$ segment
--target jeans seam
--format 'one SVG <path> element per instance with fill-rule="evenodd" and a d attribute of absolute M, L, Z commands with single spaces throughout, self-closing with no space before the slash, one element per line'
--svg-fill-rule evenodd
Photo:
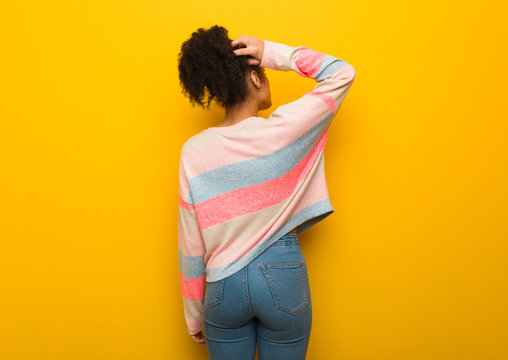
<path fill-rule="evenodd" d="M 243 279 L 244 287 L 244 291 L 245 301 L 248 313 L 252 316 L 254 316 L 254 312 L 253 314 L 250 304 L 250 301 L 248 289 L 248 282 L 247 267 L 248 266 L 244 267 Z"/>

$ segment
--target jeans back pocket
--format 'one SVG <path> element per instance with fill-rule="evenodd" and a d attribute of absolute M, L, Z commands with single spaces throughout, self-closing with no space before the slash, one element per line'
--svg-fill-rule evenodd
<path fill-rule="evenodd" d="M 212 282 L 206 282 L 206 286 L 205 297 L 204 302 L 209 309 L 221 303 L 223 298 L 223 290 L 225 278 L 220 280 Z"/>
<path fill-rule="evenodd" d="M 304 259 L 303 261 L 288 263 L 260 264 L 260 267 L 268 284 L 275 302 L 276 308 L 292 315 L 297 315 L 307 307 L 309 302 L 307 294 L 307 274 Z"/>

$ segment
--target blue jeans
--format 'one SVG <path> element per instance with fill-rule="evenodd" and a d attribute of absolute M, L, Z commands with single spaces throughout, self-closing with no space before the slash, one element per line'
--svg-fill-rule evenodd
<path fill-rule="evenodd" d="M 312 316 L 311 296 L 306 264 L 295 233 L 287 233 L 241 270 L 225 278 L 211 283 L 207 282 L 204 301 L 204 332 L 209 359 L 214 360 L 255 360 L 256 346 L 259 360 L 276 359 L 290 359 L 294 360 L 305 359 L 311 330 Z"/>

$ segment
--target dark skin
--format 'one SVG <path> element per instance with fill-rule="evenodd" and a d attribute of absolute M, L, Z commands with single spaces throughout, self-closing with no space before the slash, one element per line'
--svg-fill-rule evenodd
<path fill-rule="evenodd" d="M 249 88 L 249 96 L 245 102 L 227 108 L 224 120 L 218 126 L 229 126 L 239 122 L 249 117 L 257 116 L 257 111 L 271 108 L 271 96 L 269 82 L 263 67 L 262 69 L 264 78 L 264 82 L 261 80 L 256 71 L 251 71 L 246 74 L 246 78 Z M 249 55 L 248 62 L 249 65 L 260 65 L 264 50 L 264 40 L 251 36 L 241 35 L 231 42 L 232 46 L 241 45 L 246 46 L 233 51 L 237 56 L 242 55 Z M 190 336 L 195 343 L 205 344 L 206 340 L 202 330 Z"/>

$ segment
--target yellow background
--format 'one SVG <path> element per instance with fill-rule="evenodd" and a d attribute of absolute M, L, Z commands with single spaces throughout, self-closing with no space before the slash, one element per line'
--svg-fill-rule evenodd
<path fill-rule="evenodd" d="M 506 5 L 501 1 L 389 1 L 179 2 L 155 0 L 121 1 L 4 1 L 0 13 L 1 68 L 0 133 L 1 153 L 0 282 L 0 359 L 73 359 L 206 359 L 206 346 L 193 343 L 185 328 L 179 284 L 177 242 L 177 190 L 179 150 L 186 138 L 221 121 L 222 109 L 216 106 L 210 111 L 194 108 L 181 92 L 177 69 L 178 46 L 198 28 L 218 24 L 228 28 L 231 39 L 244 34 L 296 46 L 304 45 L 345 60 L 356 68 L 356 79 L 329 131 L 325 162 L 330 195 L 336 213 L 300 237 L 309 272 L 313 305 L 313 324 L 307 359 L 375 360 L 508 359 L 507 265 L 508 199 Z M 273 108 L 258 114 L 266 118 L 277 106 L 295 100 L 317 84 L 294 73 L 267 70 L 272 89 Z"/>

